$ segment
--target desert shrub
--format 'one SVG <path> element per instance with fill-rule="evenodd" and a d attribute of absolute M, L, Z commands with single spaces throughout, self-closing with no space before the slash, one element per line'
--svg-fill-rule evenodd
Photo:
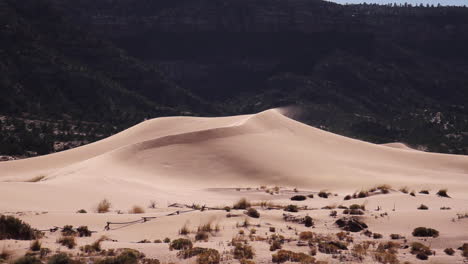
<path fill-rule="evenodd" d="M 207 232 L 203 231 L 198 231 L 195 236 L 195 240 L 197 241 L 204 240 L 202 241 L 207 241 L 209 237 L 209 234 Z"/>
<path fill-rule="evenodd" d="M 103 236 L 91 244 L 80 247 L 80 250 L 86 253 L 91 253 L 100 252 L 101 250 L 101 242 L 105 240 L 107 238 Z"/>
<path fill-rule="evenodd" d="M 233 206 L 233 209 L 246 209 L 250 207 L 251 207 L 250 201 L 249 203 L 246 198 L 241 198 L 240 200 L 236 202 Z"/>
<path fill-rule="evenodd" d="M 37 239 L 42 237 L 42 233 L 35 229 L 31 228 L 30 225 L 15 217 L 11 216 L 0 215 L 0 240 L 6 239 L 25 240 L 30 240 Z"/>
<path fill-rule="evenodd" d="M 296 195 L 290 198 L 290 199 L 294 201 L 303 201 L 307 199 L 306 196 L 302 195 Z"/>
<path fill-rule="evenodd" d="M 364 229 L 368 228 L 367 224 L 355 218 L 349 218 L 351 219 L 345 218 L 341 218 L 335 221 L 336 226 L 337 225 L 342 229 L 346 231 L 354 232 L 358 232 L 363 230 Z"/>
<path fill-rule="evenodd" d="M 432 253 L 432 252 L 429 247 L 419 242 L 414 242 L 411 244 L 411 248 L 410 250 L 411 254 L 415 254 L 422 253 L 426 255 L 431 255 Z"/>
<path fill-rule="evenodd" d="M 291 212 L 297 212 L 299 211 L 297 206 L 295 205 L 287 205 L 284 209 L 284 211 Z"/>
<path fill-rule="evenodd" d="M 337 211 L 336 210 L 332 210 L 329 215 L 329 216 L 334 217 L 338 216 L 337 215 Z"/>
<path fill-rule="evenodd" d="M 76 262 L 71 259 L 67 254 L 63 253 L 59 253 L 52 256 L 51 257 L 47 263 L 48 264 L 65 264 L 80 263 L 76 261 Z"/>
<path fill-rule="evenodd" d="M 378 233 L 373 233 L 373 238 L 375 239 L 379 239 L 383 238 L 383 235 Z"/>
<path fill-rule="evenodd" d="M 342 250 L 347 250 L 347 246 L 343 243 L 338 241 L 327 241 L 329 242 L 321 241 L 323 242 L 319 242 L 318 247 L 319 252 L 326 254 L 336 254 L 340 252 Z"/>
<path fill-rule="evenodd" d="M 439 235 L 439 231 L 435 230 L 436 229 L 422 227 L 418 227 L 413 230 L 412 235 L 416 237 L 438 237 Z"/>
<path fill-rule="evenodd" d="M 30 248 L 30 250 L 33 251 L 40 251 L 42 243 L 41 245 L 41 242 L 39 240 L 35 240 L 31 243 Z"/>
<path fill-rule="evenodd" d="M 141 214 L 145 213 L 145 211 L 142 207 L 138 206 L 137 207 L 136 205 L 132 207 L 129 211 L 130 214 Z"/>
<path fill-rule="evenodd" d="M 219 252 L 217 250 L 213 249 L 208 249 L 198 255 L 197 258 L 196 263 L 199 264 L 216 264 L 220 263 L 220 261 L 221 257 Z"/>
<path fill-rule="evenodd" d="M 144 254 L 136 250 L 132 249 L 125 249 L 117 256 L 108 257 L 101 259 L 100 259 L 94 262 L 94 264 L 137 264 L 139 259 L 140 259 L 144 258 Z M 159 264 L 159 260 L 153 259 L 148 261 L 147 258 L 146 260 L 152 264 Z"/>
<path fill-rule="evenodd" d="M 258 218 L 260 217 L 260 213 L 254 208 L 249 208 L 247 211 L 247 215 L 253 218 Z"/>
<path fill-rule="evenodd" d="M 272 232 L 276 232 L 276 231 L 275 227 L 269 227 L 269 231 Z"/>
<path fill-rule="evenodd" d="M 423 194 L 429 194 L 429 190 L 422 190 L 418 193 Z"/>
<path fill-rule="evenodd" d="M 156 239 L 152 242 L 155 243 L 162 243 L 162 240 L 160 239 Z"/>
<path fill-rule="evenodd" d="M 314 198 L 314 194 L 310 194 L 306 196 L 309 198 Z"/>
<path fill-rule="evenodd" d="M 309 231 L 303 231 L 305 232 L 300 232 L 299 235 L 299 239 L 302 240 L 309 240 L 315 237 L 315 234 L 313 232 Z"/>
<path fill-rule="evenodd" d="M 390 185 L 386 184 L 383 184 L 378 186 L 375 188 L 379 190 L 384 194 L 388 194 L 390 191 L 392 187 Z"/>
<path fill-rule="evenodd" d="M 81 209 L 76 212 L 77 213 L 81 214 L 85 214 L 88 212 L 84 209 Z"/>
<path fill-rule="evenodd" d="M 364 198 L 369 196 L 369 195 L 368 191 L 362 190 L 357 194 L 357 198 Z"/>
<path fill-rule="evenodd" d="M 416 256 L 416 258 L 422 260 L 426 260 L 428 259 L 428 255 L 424 253 L 417 253 Z"/>
<path fill-rule="evenodd" d="M 465 243 L 459 248 L 462 252 L 462 256 L 466 258 L 468 258 L 468 243 Z"/>
<path fill-rule="evenodd" d="M 455 251 L 453 248 L 446 248 L 444 251 L 446 254 L 451 256 L 454 255 Z"/>
<path fill-rule="evenodd" d="M 153 200 L 151 200 L 148 207 L 151 209 L 155 209 L 156 207 L 156 202 Z"/>
<path fill-rule="evenodd" d="M 163 241 L 165 243 L 170 243 L 171 239 L 170 241 L 170 238 L 166 237 Z"/>
<path fill-rule="evenodd" d="M 11 256 L 12 254 L 10 251 L 4 248 L 3 248 L 1 252 L 0 250 L 0 263 L 6 262 Z"/>
<path fill-rule="evenodd" d="M 184 225 L 179 231 L 179 234 L 182 235 L 186 235 L 190 233 L 190 231 L 187 226 L 188 225 Z"/>
<path fill-rule="evenodd" d="M 410 195 L 414 197 L 415 196 L 415 192 L 413 190 L 412 192 L 411 190 Z"/>
<path fill-rule="evenodd" d="M 179 251 L 177 254 L 178 257 L 181 258 L 185 259 L 193 257 L 198 255 L 208 250 L 207 248 L 195 247 L 191 248 L 190 248 Z"/>
<path fill-rule="evenodd" d="M 282 244 L 280 240 L 274 239 L 276 240 L 272 240 L 270 246 L 270 251 L 274 251 L 282 248 Z"/>
<path fill-rule="evenodd" d="M 278 252 L 272 255 L 272 262 L 275 263 L 283 263 L 287 261 L 294 262 L 299 262 L 302 264 L 314 264 L 315 262 L 315 258 L 304 253 L 298 253 L 287 250 L 279 250 Z"/>
<path fill-rule="evenodd" d="M 98 205 L 97 204 L 96 212 L 99 213 L 105 213 L 109 212 L 109 211 L 111 207 L 111 203 L 106 199 L 102 199 L 104 200 L 100 201 Z"/>
<path fill-rule="evenodd" d="M 235 259 L 253 259 L 254 255 L 254 251 L 252 247 L 250 245 L 238 242 L 237 242 L 235 243 L 234 244 L 234 249 L 233 254 Z"/>
<path fill-rule="evenodd" d="M 362 210 L 358 209 L 345 209 L 344 211 L 343 209 L 343 214 L 356 215 L 364 215 L 364 212 Z"/>
<path fill-rule="evenodd" d="M 81 237 L 89 237 L 93 234 L 92 233 L 88 228 L 87 226 L 81 226 L 77 228 L 78 236 Z"/>
<path fill-rule="evenodd" d="M 427 206 L 423 204 L 422 204 L 416 209 L 421 210 L 428 210 L 428 206 Z"/>
<path fill-rule="evenodd" d="M 24 256 L 17 259 L 12 263 L 15 264 L 42 264 L 42 260 L 41 262 L 36 256 Z"/>
<path fill-rule="evenodd" d="M 365 206 L 364 204 L 358 205 L 360 204 L 353 204 L 349 206 L 349 209 L 356 209 L 365 210 Z"/>
<path fill-rule="evenodd" d="M 40 258 L 43 258 L 49 255 L 51 251 L 49 248 L 41 248 L 39 254 Z"/>
<path fill-rule="evenodd" d="M 450 198 L 450 197 L 447 192 L 449 190 L 445 189 L 440 189 L 437 193 L 438 196 L 443 197 Z"/>
<path fill-rule="evenodd" d="M 390 234 L 390 238 L 394 240 L 401 239 L 403 238 L 401 235 L 397 234 Z"/>
<path fill-rule="evenodd" d="M 76 242 L 74 237 L 72 236 L 62 236 L 57 240 L 57 244 L 58 243 L 64 246 L 65 246 L 70 249 L 72 249 L 76 246 Z"/>
<path fill-rule="evenodd" d="M 180 239 L 173 240 L 170 244 L 170 249 L 173 250 L 171 249 L 179 250 L 183 250 L 188 249 L 193 247 L 193 246 L 192 242 L 188 239 L 182 238 L 178 238 Z"/>
<path fill-rule="evenodd" d="M 76 231 L 74 230 L 72 225 L 66 225 L 62 228 L 62 232 L 61 230 L 63 236 L 74 236 L 76 233 Z"/>
<path fill-rule="evenodd" d="M 352 196 L 350 195 L 346 195 L 344 198 L 344 200 L 351 200 L 352 198 Z"/>
<path fill-rule="evenodd" d="M 397 257 L 394 253 L 386 251 L 382 252 L 375 252 L 374 255 L 374 259 L 380 263 L 387 264 L 398 264 L 399 262 Z"/>
<path fill-rule="evenodd" d="M 450 207 L 442 206 L 444 207 L 440 207 L 440 210 L 451 210 L 451 208 Z"/>
<path fill-rule="evenodd" d="M 324 198 L 328 198 L 329 194 L 325 191 L 320 191 L 318 194 L 319 197 Z"/>
<path fill-rule="evenodd" d="M 409 192 L 408 186 L 407 188 L 406 186 L 399 189 L 399 191 L 403 193 L 408 194 Z"/>
<path fill-rule="evenodd" d="M 304 219 L 304 225 L 307 227 L 312 227 L 314 224 L 312 217 L 308 216 L 305 216 Z"/>

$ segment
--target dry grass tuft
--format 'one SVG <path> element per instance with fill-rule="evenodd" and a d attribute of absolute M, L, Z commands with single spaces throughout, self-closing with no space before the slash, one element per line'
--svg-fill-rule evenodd
<path fill-rule="evenodd" d="M 97 204 L 96 212 L 99 213 L 105 213 L 109 212 L 110 209 L 112 205 L 111 204 L 107 199 L 102 199 L 104 200 L 100 201 L 98 205 Z"/>
<path fill-rule="evenodd" d="M 136 205 L 132 207 L 129 211 L 130 214 L 141 214 L 145 213 L 145 210 L 141 207 Z"/>
<path fill-rule="evenodd" d="M 403 193 L 408 194 L 409 192 L 409 191 L 408 187 L 405 186 L 399 189 L 399 191 Z"/>
<path fill-rule="evenodd" d="M 187 235 L 191 232 L 190 231 L 185 223 L 184 226 L 179 230 L 179 234 L 182 235 Z"/>

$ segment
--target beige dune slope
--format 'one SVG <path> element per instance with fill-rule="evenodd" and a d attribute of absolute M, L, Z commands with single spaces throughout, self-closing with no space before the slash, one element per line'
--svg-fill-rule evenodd
<path fill-rule="evenodd" d="M 52 210 L 66 210 L 71 207 L 89 207 L 98 200 L 105 197 L 112 199 L 114 203 L 124 206 L 137 202 L 146 202 L 153 199 L 163 203 L 201 200 L 219 204 L 228 196 L 222 192 L 206 190 L 212 188 L 268 185 L 295 186 L 302 188 L 352 191 L 381 183 L 422 188 L 449 188 L 452 193 L 463 193 L 468 187 L 468 157 L 413 151 L 368 143 L 340 136 L 311 127 L 287 118 L 277 110 L 269 110 L 255 115 L 215 118 L 174 117 L 149 120 L 107 139 L 76 149 L 36 158 L 0 163 L 0 210 L 38 210 L 45 208 Z M 23 181 L 39 175 L 47 176 L 41 181 L 33 183 Z"/>

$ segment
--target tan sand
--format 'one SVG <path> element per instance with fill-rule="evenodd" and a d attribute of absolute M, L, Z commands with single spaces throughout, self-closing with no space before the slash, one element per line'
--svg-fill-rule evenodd
<path fill-rule="evenodd" d="M 412 150 L 402 144 L 377 145 L 340 136 L 308 126 L 285 117 L 280 110 L 273 109 L 254 115 L 214 118 L 172 117 L 149 120 L 101 141 L 71 150 L 35 158 L 0 163 L 0 213 L 22 212 L 18 216 L 39 229 L 67 225 L 85 225 L 100 232 L 91 238 L 79 238 L 79 244 L 84 245 L 104 234 L 119 242 L 104 242 L 105 248 L 128 247 L 136 248 L 163 261 L 183 262 L 174 253 L 167 251 L 167 244 L 140 244 L 135 242 L 145 239 L 175 238 L 179 229 L 187 222 L 194 230 L 201 223 L 211 221 L 220 225 L 222 230 L 201 246 L 230 250 L 227 242 L 240 230 L 234 226 L 244 218 L 226 218 L 226 212 L 220 211 L 193 212 L 170 217 L 162 216 L 179 209 L 167 207 L 174 202 L 224 207 L 243 197 L 256 201 L 271 201 L 284 205 L 292 203 L 318 209 L 324 206 L 357 203 L 366 203 L 368 212 L 364 216 L 372 231 L 382 233 L 387 240 L 390 233 L 400 233 L 410 240 L 416 239 L 410 235 L 413 228 L 425 225 L 439 229 L 441 236 L 430 241 L 433 248 L 440 254 L 430 259 L 444 263 L 463 263 L 462 256 L 448 257 L 442 252 L 446 246 L 457 247 L 468 241 L 468 219 L 452 221 L 456 214 L 468 212 L 468 156 L 440 154 Z M 251 221 L 260 223 L 259 232 L 265 236 L 271 224 L 279 228 L 282 234 L 297 238 L 296 230 L 307 230 L 304 226 L 283 222 L 282 211 L 261 210 L 262 217 Z M 125 213 L 134 205 L 147 206 L 152 199 L 159 209 L 146 209 L 145 216 L 162 217 L 149 222 L 109 231 L 102 231 L 106 221 L 134 220 L 141 216 Z M 336 219 L 329 217 L 329 210 L 313 210 L 296 213 L 300 215 L 310 214 L 316 221 L 315 233 L 335 233 L 340 231 L 333 223 Z M 394 190 L 389 194 L 376 195 L 367 198 L 343 201 L 344 195 L 383 183 L 392 185 Z M 316 197 L 302 202 L 290 202 L 294 187 L 307 194 L 326 189 L 338 195 L 325 199 Z M 74 214 L 80 208 L 93 212 L 98 202 L 104 198 L 109 199 L 113 205 L 111 214 Z M 252 242 L 257 252 L 256 263 L 271 263 L 271 254 L 265 242 Z M 0 246 L 11 248 L 18 256 L 27 250 L 29 242 L 8 242 L 0 241 Z M 257 188 L 262 185 L 284 187 L 279 194 L 271 195 Z M 50 248 L 56 248 L 57 233 L 48 233 L 44 241 Z M 434 193 L 441 188 L 448 188 L 451 198 L 439 198 Z M 396 191 L 404 185 L 417 192 L 415 197 Z M 292 242 L 284 247 L 307 253 L 307 248 L 298 247 Z M 317 258 L 338 263 L 328 255 L 320 253 Z M 402 259 L 417 263 L 413 255 L 401 254 Z M 415 210 L 422 202 L 431 208 L 427 211 Z M 417 194 L 420 189 L 431 189 L 430 195 Z M 44 176 L 39 182 L 27 182 L 38 176 Z M 356 241 L 368 239 L 358 234 Z M 443 206 L 451 207 L 451 210 L 439 210 Z M 294 230 L 288 230 L 287 225 L 294 226 Z M 378 207 L 382 208 L 380 212 L 373 211 Z M 388 216 L 380 217 L 386 211 Z"/>

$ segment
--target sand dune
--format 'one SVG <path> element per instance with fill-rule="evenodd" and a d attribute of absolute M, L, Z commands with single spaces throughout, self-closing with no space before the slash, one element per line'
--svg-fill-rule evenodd
<path fill-rule="evenodd" d="M 152 199 L 168 202 L 176 196 L 178 200 L 190 200 L 203 196 L 205 201 L 220 202 L 224 197 L 222 192 L 205 191 L 207 188 L 226 187 L 252 187 L 263 185 L 298 186 L 304 188 L 352 191 L 381 183 L 422 188 L 449 188 L 452 193 L 463 193 L 468 187 L 468 157 L 412 151 L 397 145 L 384 146 L 372 144 L 340 136 L 299 123 L 282 115 L 279 110 L 272 109 L 258 114 L 219 118 L 172 117 L 146 121 L 104 140 L 75 149 L 41 157 L 0 163 L 0 209 L 51 209 L 64 210 L 72 205 L 87 207 L 106 196 L 125 207 L 130 205 L 129 199 L 142 202 Z M 39 183 L 23 182 L 40 175 L 46 176 Z M 66 204 L 62 201 L 64 196 L 68 197 Z"/>

